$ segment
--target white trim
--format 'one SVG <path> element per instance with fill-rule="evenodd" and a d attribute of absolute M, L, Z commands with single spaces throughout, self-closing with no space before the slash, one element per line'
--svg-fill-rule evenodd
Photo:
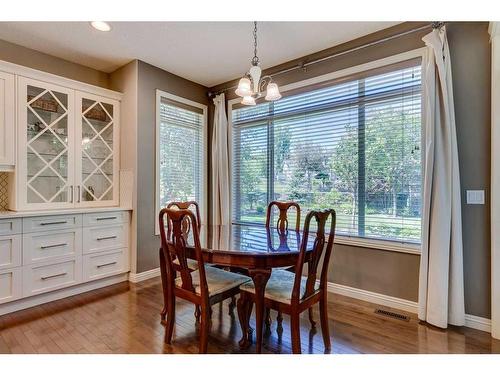
<path fill-rule="evenodd" d="M 384 240 L 359 237 L 352 237 L 339 235 L 337 234 L 334 239 L 334 243 L 344 245 L 369 248 L 379 250 L 392 251 L 406 253 L 420 256 L 421 252 L 421 244 L 416 244 Z"/>
<path fill-rule="evenodd" d="M 362 72 L 385 66 L 420 57 L 423 58 L 426 52 L 426 47 L 420 48 L 366 63 L 343 69 L 315 77 L 286 85 L 280 88 L 281 93 L 291 90 L 307 86 L 356 74 Z M 421 245 L 417 244 L 408 243 L 365 238 L 352 236 L 353 237 L 338 235 L 335 238 L 335 243 L 345 245 L 363 247 L 389 251 L 399 252 L 417 255 L 421 255 Z M 241 97 L 228 100 L 228 124 L 230 128 L 229 134 L 232 134 L 232 107 L 241 101 Z M 230 159 L 232 163 L 232 139 L 230 142 Z M 232 203 L 232 195 L 230 198 Z"/>
<path fill-rule="evenodd" d="M 160 268 L 156 268 L 154 269 L 139 273 L 130 273 L 128 278 L 131 283 L 137 283 L 156 277 L 160 276 Z"/>
<path fill-rule="evenodd" d="M 490 22 L 491 46 L 491 147 L 491 206 L 490 210 L 491 220 L 491 305 L 492 327 L 492 336 L 500 340 L 500 234 L 500 153 L 499 149 L 500 143 L 500 112 L 497 104 L 500 100 L 500 24 L 497 22 Z"/>
<path fill-rule="evenodd" d="M 154 220 L 155 226 L 154 231 L 155 235 L 159 235 L 158 218 L 160 209 L 159 184 L 159 167 L 160 163 L 159 146 L 160 116 L 160 111 L 161 99 L 162 97 L 181 103 L 189 105 L 193 107 L 200 108 L 203 112 L 203 122 L 202 135 L 204 148 L 202 154 L 202 163 L 203 165 L 201 185 L 203 189 L 201 193 L 202 198 L 200 204 L 201 218 L 202 224 L 207 223 L 208 199 L 208 136 L 208 106 L 161 90 L 157 89 L 156 92 L 156 119 L 155 142 L 155 216 Z"/>
<path fill-rule="evenodd" d="M 403 299 L 365 290 L 330 282 L 327 282 L 327 288 L 328 292 L 345 296 L 356 299 L 391 308 L 407 312 L 414 314 L 418 314 L 418 302 Z M 489 319 L 477 316 L 466 314 L 465 317 L 465 326 L 469 328 L 480 330 L 486 332 L 491 332 L 491 320 Z"/>
<path fill-rule="evenodd" d="M 122 93 L 101 87 L 67 78 L 53 74 L 16 64 L 0 60 L 0 71 L 2 71 L 25 77 L 45 82 L 46 83 L 59 85 L 71 89 L 82 91 L 87 93 L 99 95 L 120 101 L 124 97 Z"/>
<path fill-rule="evenodd" d="M 86 283 L 73 286 L 59 290 L 30 297 L 3 304 L 0 305 L 0 316 L 6 314 L 36 306 L 42 304 L 65 298 L 115 284 L 127 281 L 129 275 L 125 274 L 113 276 L 107 278 Z"/>
<path fill-rule="evenodd" d="M 468 314 L 465 314 L 465 325 L 466 327 L 475 329 L 490 333 L 491 333 L 491 320 L 486 318 L 481 317 Z"/>
<path fill-rule="evenodd" d="M 418 302 L 411 301 L 378 293 L 330 282 L 327 282 L 327 289 L 329 292 L 353 298 L 376 304 L 381 305 L 415 314 L 418 312 Z"/>

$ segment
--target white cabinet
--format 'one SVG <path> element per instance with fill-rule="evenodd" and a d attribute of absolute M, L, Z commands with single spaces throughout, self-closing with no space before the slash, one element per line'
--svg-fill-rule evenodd
<path fill-rule="evenodd" d="M 118 205 L 119 189 L 119 101 L 54 84 L 19 76 L 17 93 L 18 111 L 18 151 L 16 199 L 16 207 L 10 207 L 16 210 L 57 209 L 66 208 L 113 206 Z"/>
<path fill-rule="evenodd" d="M 76 167 L 77 203 L 83 207 L 110 206 L 117 205 L 119 193 L 118 187 L 119 181 L 119 167 L 118 163 L 119 155 L 119 102 L 114 100 L 81 92 L 76 92 L 77 112 L 77 133 L 75 142 L 77 154 Z"/>
<path fill-rule="evenodd" d="M 11 170 L 13 169 L 15 162 L 15 98 L 15 94 L 14 75 L 0 71 L 0 171 Z"/>

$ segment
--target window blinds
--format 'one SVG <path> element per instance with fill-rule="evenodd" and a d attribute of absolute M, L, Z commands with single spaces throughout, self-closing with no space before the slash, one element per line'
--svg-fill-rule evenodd
<path fill-rule="evenodd" d="M 160 117 L 159 136 L 159 175 L 160 207 L 165 207 L 169 201 L 184 201 L 193 200 L 200 202 L 202 191 L 204 145 L 203 140 L 203 129 L 204 119 L 203 111 L 199 108 L 194 107 L 162 97 L 160 103 L 159 113 Z"/>
<path fill-rule="evenodd" d="M 421 156 L 420 152 L 421 134 L 421 74 L 420 61 L 413 60 L 346 79 L 290 94 L 279 101 L 262 103 L 252 107 L 235 108 L 232 112 L 233 152 L 233 221 L 240 223 L 264 223 L 267 203 L 271 200 L 293 200 L 299 203 L 304 212 L 311 209 L 334 208 L 337 212 L 337 231 L 341 235 L 420 243 L 421 189 Z"/>

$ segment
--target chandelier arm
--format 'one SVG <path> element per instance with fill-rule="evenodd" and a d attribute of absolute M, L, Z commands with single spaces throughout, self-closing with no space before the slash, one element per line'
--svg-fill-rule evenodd
<path fill-rule="evenodd" d="M 272 81 L 272 77 L 270 75 L 266 75 L 266 76 L 261 77 L 259 84 L 259 90 L 260 92 L 264 91 L 264 86 L 268 84 Z"/>

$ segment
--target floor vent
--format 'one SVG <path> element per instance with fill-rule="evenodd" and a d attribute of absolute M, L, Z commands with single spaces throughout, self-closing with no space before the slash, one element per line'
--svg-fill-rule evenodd
<path fill-rule="evenodd" d="M 410 317 L 405 315 L 389 311 L 381 309 L 375 309 L 375 313 L 378 314 L 386 316 L 391 318 L 409 322 L 408 321 L 410 320 Z"/>

